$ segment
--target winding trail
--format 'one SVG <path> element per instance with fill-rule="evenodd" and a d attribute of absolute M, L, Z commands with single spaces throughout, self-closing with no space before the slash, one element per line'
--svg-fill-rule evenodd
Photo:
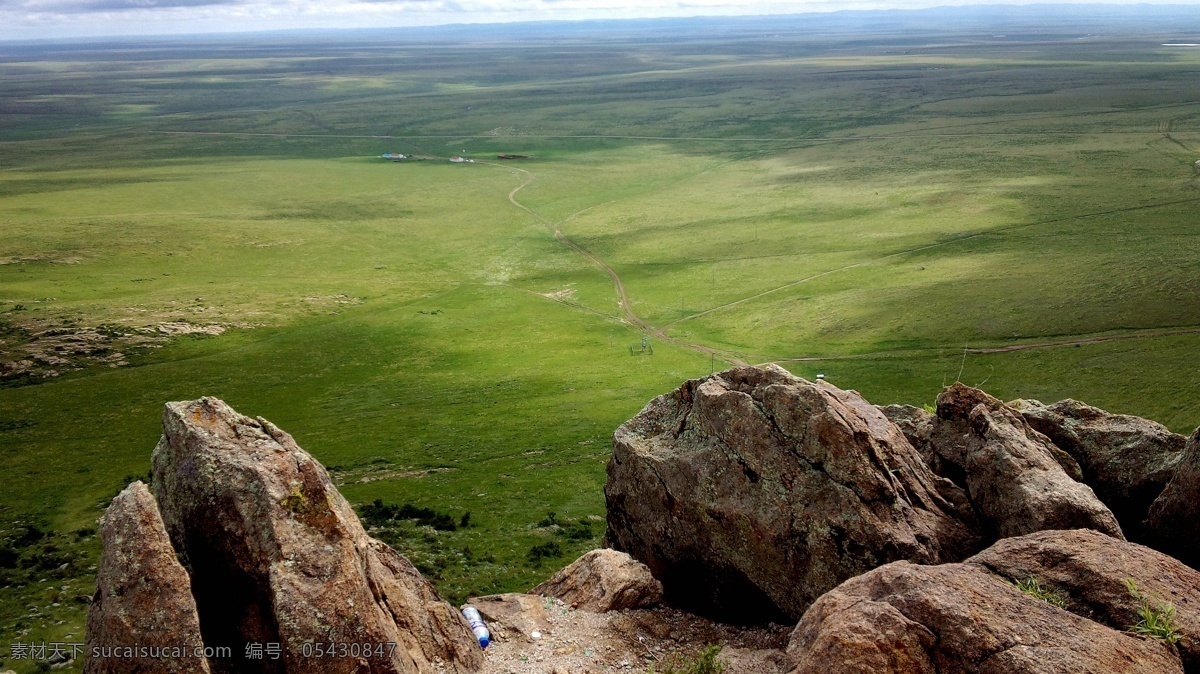
<path fill-rule="evenodd" d="M 534 175 L 525 169 L 488 162 L 479 161 L 475 162 L 514 172 L 523 177 L 523 181 L 509 192 L 508 199 L 511 204 L 529 214 L 544 225 L 561 244 L 583 256 L 606 273 L 612 282 L 617 295 L 619 306 L 626 321 L 662 340 L 682 346 L 711 357 L 715 357 L 736 365 L 747 365 L 748 362 L 735 353 L 705 345 L 690 343 L 664 334 L 662 330 L 652 325 L 637 314 L 631 305 L 626 287 L 617 272 L 602 259 L 565 235 L 557 225 L 536 211 L 517 200 L 516 195 L 534 181 Z"/>
<path fill-rule="evenodd" d="M 1023 223 L 959 236 L 918 247 L 907 249 L 822 272 L 680 318 L 660 326 L 654 326 L 636 313 L 631 304 L 627 288 L 617 271 L 601 258 L 566 235 L 558 225 L 518 200 L 517 195 L 535 180 L 534 174 L 518 167 L 483 161 L 477 163 L 509 171 L 522 177 L 522 181 L 507 194 L 508 201 L 515 207 L 529 214 L 549 230 L 558 242 L 584 257 L 607 274 L 613 285 L 624 320 L 660 340 L 675 344 L 734 365 L 748 365 L 751 359 L 762 359 L 759 364 L 776 363 L 871 359 L 911 355 L 925 355 L 954 350 L 958 347 L 932 347 L 917 349 L 900 349 L 854 354 L 816 356 L 776 357 L 759 354 L 750 354 L 689 342 L 667 334 L 665 330 L 676 324 L 745 303 L 819 278 L 885 261 L 897 257 L 961 242 L 979 237 L 1030 227 L 1117 213 L 1141 210 L 1200 201 L 1199 197 L 1119 208 Z M 990 347 L 963 348 L 969 354 L 995 354 L 1114 341 L 1180 335 L 1200 334 L 1200 325 L 1176 328 L 1146 329 L 1037 342 L 1028 342 Z M 566 222 L 583 212 L 605 204 L 598 204 L 586 208 L 567 217 Z M 594 310 L 555 300 L 573 307 L 600 314 Z"/>

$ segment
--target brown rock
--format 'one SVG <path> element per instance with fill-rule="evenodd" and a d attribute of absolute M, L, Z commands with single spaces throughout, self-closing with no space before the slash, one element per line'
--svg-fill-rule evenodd
<path fill-rule="evenodd" d="M 961 520 L 967 516 L 941 493 L 950 485 L 932 473 L 895 425 L 856 393 L 802 380 L 775 366 L 738 368 L 687 383 L 672 393 L 660 396 L 616 431 L 606 486 L 609 544 L 646 563 L 677 603 L 730 620 L 796 619 L 817 597 L 846 579 L 898 558 L 932 562 L 963 557 L 977 548 L 974 534 Z"/>
<path fill-rule="evenodd" d="M 501 640 L 518 638 L 529 640 L 533 631 L 548 632 L 550 628 L 543 598 L 530 594 L 507 593 L 473 598 L 468 599 L 468 604 L 478 609 L 494 638 L 498 636 Z"/>
<path fill-rule="evenodd" d="M 943 390 L 937 400 L 937 420 L 944 423 L 936 423 L 929 438 L 939 453 L 949 461 L 960 467 L 964 465 L 966 452 L 974 445 L 969 432 L 971 412 L 980 405 L 993 412 L 1012 409 L 996 398 L 981 390 L 957 382 Z M 1056 462 L 1067 476 L 1076 481 L 1083 480 L 1083 473 L 1076 459 L 1027 424 L 1018 424 L 1019 430 L 1031 442 L 1037 445 Z"/>
<path fill-rule="evenodd" d="M 150 674 L 206 674 L 211 670 L 203 654 L 200 625 L 188 575 L 175 556 L 154 499 L 144 483 L 139 481 L 131 484 L 113 500 L 100 524 L 103 554 L 97 570 L 96 591 L 87 615 L 86 652 L 100 651 L 101 657 L 88 657 L 83 665 L 85 674 L 123 674 L 134 671 Z M 139 647 L 152 648 L 143 655 L 126 653 L 125 649 Z M 184 649 L 183 653 L 170 652 L 164 657 L 157 649 Z"/>
<path fill-rule="evenodd" d="M 1160 607 L 1167 602 L 1175 607 L 1175 624 L 1182 636 L 1177 644 L 1185 669 L 1190 672 L 1200 671 L 1200 573 L 1175 559 L 1144 546 L 1120 541 L 1095 531 L 1074 530 L 1070 531 L 1047 531 L 1002 540 L 968 560 L 1014 582 L 1035 578 L 1047 589 L 1059 592 L 1067 601 L 1067 609 L 1117 630 L 1125 630 L 1137 623 L 1138 600 L 1130 593 L 1127 581 L 1132 580 L 1140 592 Z"/>
<path fill-rule="evenodd" d="M 909 406 L 891 406 L 882 409 L 895 420 L 934 471 L 966 489 L 967 499 L 981 520 L 984 537 L 988 540 L 1046 529 L 1093 528 L 1123 538 L 1119 523 L 1088 486 L 1077 481 L 1082 475 L 1078 462 L 1031 426 L 1009 406 L 980 390 L 957 383 L 944 389 L 938 398 L 936 416 Z"/>
<path fill-rule="evenodd" d="M 1034 428 L 1077 460 L 1083 473 L 1083 479 L 1114 514 L 1127 535 L 1139 540 L 1141 522 L 1146 518 L 1150 505 L 1170 480 L 1183 454 L 1186 438 L 1155 422 L 1132 416 L 1115 414 L 1069 399 L 1047 406 L 1035 400 L 1019 400 L 1009 404 Z"/>
<path fill-rule="evenodd" d="M 943 461 L 930 440 L 934 433 L 937 423 L 936 415 L 921 408 L 909 405 L 894 404 L 886 406 L 879 406 L 880 411 L 891 421 L 895 424 L 914 448 L 918 450 L 925 462 L 939 475 L 943 474 L 942 463 Z"/>
<path fill-rule="evenodd" d="M 296 445 L 291 437 L 265 420 L 242 416 L 217 399 L 205 398 L 193 402 L 168 403 L 164 413 L 164 435 L 153 455 L 154 489 L 170 538 L 191 572 L 205 644 L 231 647 L 234 658 L 211 662 L 214 672 L 412 673 L 429 671 L 440 661 L 452 672 L 473 671 L 482 664 L 482 653 L 463 616 L 440 598 L 406 558 L 368 536 L 319 463 Z M 303 645 L 311 642 L 372 645 L 372 654 L 362 657 L 304 657 Z M 246 643 L 281 644 L 280 659 L 243 659 Z"/>
<path fill-rule="evenodd" d="M 1115 518 L 1088 486 L 1070 478 L 1055 460 L 1049 448 L 1052 444 L 1027 426 L 1021 417 L 1007 408 L 990 409 L 980 404 L 969 414 L 971 440 L 965 455 L 966 486 L 971 500 L 980 516 L 992 525 L 1000 538 L 1049 529 L 1091 528 L 1123 540 L 1123 534 Z"/>
<path fill-rule="evenodd" d="M 793 633 L 787 652 L 797 664 L 792 674 L 908 673 L 1021 674 L 1072 672 L 1112 673 L 1117 672 L 1183 672 L 1179 659 L 1167 646 L 1152 640 L 1143 640 L 1104 626 L 1023 594 L 1012 584 L 971 563 L 921 566 L 902 561 L 887 565 L 850 580 L 820 598 L 804 616 Z"/>
<path fill-rule="evenodd" d="M 1184 453 L 1170 481 L 1150 507 L 1143 529 L 1148 544 L 1175 557 L 1194 568 L 1200 568 L 1200 427 L 1186 441 Z"/>
<path fill-rule="evenodd" d="M 551 579 L 531 589 L 530 594 L 555 597 L 577 608 L 594 612 L 603 612 L 633 608 L 648 608 L 659 603 L 663 596 L 663 585 L 652 576 L 649 568 L 626 553 L 608 549 L 597 549 L 586 553 L 566 567 L 555 573 Z"/>

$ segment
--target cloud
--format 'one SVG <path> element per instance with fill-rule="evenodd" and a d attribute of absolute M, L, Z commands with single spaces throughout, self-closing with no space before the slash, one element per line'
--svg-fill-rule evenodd
<path fill-rule="evenodd" d="M 239 4 L 245 0 L 0 0 L 0 10 L 23 13 L 31 15 L 46 14 L 76 14 L 133 10 L 145 10 Z"/>
<path fill-rule="evenodd" d="M 855 9 L 912 9 L 950 3 L 959 4 L 993 3 L 997 0 L 515 0 L 0 0 L 0 40 L 48 37 L 221 32 L 299 28 L 343 28 L 529 21 L 765 14 L 787 14 Z M 1195 5 L 1199 0 L 1166 0 Z M 1039 0 L 1007 0 L 1023 4 Z M 1131 0 L 1097 0 L 1120 3 Z"/>

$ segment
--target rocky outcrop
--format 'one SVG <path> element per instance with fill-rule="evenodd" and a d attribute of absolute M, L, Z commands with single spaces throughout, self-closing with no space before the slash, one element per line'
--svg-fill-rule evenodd
<path fill-rule="evenodd" d="M 884 566 L 849 581 L 821 597 L 807 612 L 794 631 L 787 651 L 797 665 L 791 674 L 857 674 L 861 672 L 920 674 L 957 671 L 966 674 L 1046 674 L 1064 672 L 1182 673 L 1181 661 L 1169 647 L 1157 641 L 1134 637 L 1056 607 L 1021 592 L 1016 586 L 975 564 L 917 565 L 901 561 Z"/>
<path fill-rule="evenodd" d="M 588 552 L 544 582 L 530 590 L 530 594 L 552 596 L 583 610 L 602 612 L 632 608 L 648 608 L 659 603 L 663 596 L 663 587 L 646 566 L 626 553 L 610 549 L 596 549 Z"/>
<path fill-rule="evenodd" d="M 1027 427 L 1019 416 L 1004 407 L 993 411 L 978 405 L 969 416 L 972 441 L 966 455 L 967 490 L 979 514 L 993 526 L 996 533 L 1001 538 L 1049 529 L 1092 528 L 1118 538 L 1124 537 L 1115 518 L 1087 485 L 1071 479 L 1054 459 L 1049 441 Z"/>
<path fill-rule="evenodd" d="M 1044 434 L 1058 447 L 1066 451 L 1079 463 L 1085 481 L 1111 510 L 1127 535 L 1136 540 L 1142 539 L 1140 529 L 1151 504 L 1167 485 L 1182 457 L 1186 438 L 1155 422 L 1133 416 L 1113 414 L 1068 398 L 1052 405 L 1045 405 L 1035 400 L 1020 400 L 1010 403 L 1034 429 Z"/>
<path fill-rule="evenodd" d="M 1184 453 L 1170 481 L 1150 507 L 1143 529 L 1148 544 L 1179 559 L 1194 568 L 1200 568 L 1200 427 L 1186 441 Z"/>
<path fill-rule="evenodd" d="M 228 650 L 231 657 L 212 658 L 206 665 L 213 672 L 404 674 L 477 671 L 483 655 L 463 616 L 438 596 L 407 559 L 368 535 L 318 462 L 297 446 L 291 437 L 265 420 L 242 416 L 217 399 L 205 398 L 165 405 L 164 434 L 152 456 L 154 497 L 139 482 L 117 498 L 106 517 L 104 544 L 107 569 L 98 580 L 96 617 L 89 620 L 88 642 L 141 644 L 137 631 L 157 626 L 172 645 L 193 644 Z M 159 658 L 146 671 L 205 671 L 209 669 L 168 669 Z M 334 645 L 335 654 L 315 653 L 312 644 Z M 137 583 L 142 577 L 155 584 L 149 591 Z M 133 671 L 124 663 L 114 671 Z"/>
<path fill-rule="evenodd" d="M 197 611 L 188 574 L 177 560 L 153 497 L 146 485 L 139 481 L 131 484 L 114 499 L 102 520 L 99 529 L 104 551 L 97 570 L 96 590 L 87 615 L 86 653 L 99 655 L 85 660 L 84 674 L 123 674 L 134 671 L 150 674 L 209 674 L 209 662 L 204 658 Z"/>
<path fill-rule="evenodd" d="M 934 474 L 894 424 L 856 393 L 802 380 L 775 366 L 738 368 L 687 383 L 672 393 L 660 396 L 616 431 L 605 491 L 608 508 L 608 542 L 648 565 L 670 596 L 682 605 L 735 620 L 796 619 L 820 595 L 845 580 L 887 562 L 905 558 L 929 563 L 961 558 L 977 549 L 977 539 L 968 523 L 973 517 L 956 486 Z"/>
<path fill-rule="evenodd" d="M 1074 458 L 1028 424 L 1013 408 L 980 390 L 957 383 L 945 389 L 938 397 L 936 415 L 914 407 L 895 405 L 881 409 L 894 421 L 934 471 L 963 487 L 982 523 L 986 540 L 1050 529 L 1092 528 L 1123 539 L 1122 529 L 1113 515 L 1088 486 L 1079 481 L 1083 473 Z"/>
<path fill-rule="evenodd" d="M 1200 573 L 1173 558 L 1141 545 L 1123 542 L 1091 530 L 1048 531 L 1002 540 L 967 561 L 1013 582 L 1035 580 L 1048 591 L 1056 593 L 1063 601 L 1067 610 L 1117 630 L 1125 630 L 1138 622 L 1139 599 L 1131 592 L 1130 584 L 1156 608 L 1163 609 L 1168 602 L 1174 609 L 1174 625 L 1179 631 L 1178 649 L 1187 672 L 1200 672 Z"/>
<path fill-rule="evenodd" d="M 442 601 L 407 559 L 367 535 L 351 508 L 334 487 L 322 466 L 287 434 L 265 420 L 242 416 L 218 399 L 206 398 L 165 405 L 163 437 L 153 454 L 153 487 L 172 543 L 191 572 L 205 644 L 231 647 L 234 657 L 214 666 L 214 671 L 261 672 L 381 673 L 424 672 L 441 663 L 452 671 L 473 671 L 483 658 L 466 621 L 456 609 Z M 306 657 L 304 643 L 372 644 L 371 652 L 355 657 Z M 247 643 L 280 643 L 280 659 L 242 659 Z"/>
<path fill-rule="evenodd" d="M 467 605 L 473 606 L 479 611 L 491 634 L 492 640 L 502 641 L 512 639 L 532 640 L 535 633 L 545 634 L 550 629 L 547 612 L 541 597 L 530 594 L 507 593 L 503 594 L 469 598 Z"/>
<path fill-rule="evenodd" d="M 961 477 L 950 465 L 943 461 L 935 446 L 933 439 L 935 433 L 939 428 L 936 415 L 921 408 L 909 405 L 896 404 L 878 407 L 885 416 L 894 423 L 931 469 L 938 475 L 949 478 Z"/>

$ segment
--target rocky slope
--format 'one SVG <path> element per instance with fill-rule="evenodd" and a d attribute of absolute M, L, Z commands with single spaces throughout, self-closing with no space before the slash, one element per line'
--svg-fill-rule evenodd
<path fill-rule="evenodd" d="M 730 674 L 792 674 L 852 672 L 1182 672 L 1200 674 L 1200 465 L 1200 432 L 1185 440 L 1152 423 L 1075 403 L 1006 402 L 957 383 L 940 394 L 935 414 L 907 406 L 874 407 L 857 394 L 770 368 L 738 368 L 693 381 L 653 401 L 616 431 L 606 488 L 609 549 L 591 551 L 528 593 L 472 598 L 491 627 L 493 643 L 484 653 L 458 610 L 445 603 L 404 557 L 367 535 L 320 465 L 266 420 L 244 417 L 214 398 L 166 405 L 163 438 L 153 454 L 153 491 L 136 482 L 114 500 L 101 526 L 104 549 L 86 640 L 106 656 L 87 659 L 86 672 L 462 672 L 551 674 L 647 671 L 715 642 L 726 644 L 719 658 Z M 112 650 L 133 644 L 232 648 L 230 657 L 140 657 Z M 396 644 L 391 653 L 306 658 L 315 643 Z M 277 657 L 247 657 L 247 644 L 279 644 Z"/>

